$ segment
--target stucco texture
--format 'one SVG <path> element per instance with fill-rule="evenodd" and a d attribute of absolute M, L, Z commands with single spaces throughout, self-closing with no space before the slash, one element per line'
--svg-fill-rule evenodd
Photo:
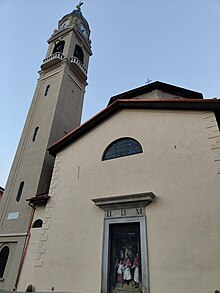
<path fill-rule="evenodd" d="M 47 237 L 42 244 L 46 251 L 41 255 L 42 265 L 34 268 L 34 283 L 37 291 L 49 291 L 53 286 L 55 291 L 62 290 L 83 293 L 100 293 L 101 283 L 102 249 L 103 239 L 103 211 L 94 205 L 92 198 L 122 195 L 145 192 L 153 192 L 157 197 L 146 209 L 147 231 L 147 242 L 149 263 L 145 265 L 149 268 L 150 286 L 150 293 L 156 293 L 160 292 L 167 293 L 212 293 L 214 289 L 220 287 L 220 255 L 219 251 L 220 235 L 219 228 L 220 224 L 219 209 L 220 202 L 219 191 L 220 187 L 219 176 L 215 163 L 216 154 L 211 149 L 211 144 L 208 131 L 209 121 L 206 117 L 211 117 L 214 124 L 214 132 L 218 130 L 213 113 L 196 111 L 130 110 L 122 110 L 112 116 L 66 148 L 57 155 L 49 194 L 51 198 L 48 203 L 44 216 L 50 225 L 48 229 L 43 232 Z M 143 153 L 106 161 L 101 160 L 103 152 L 110 143 L 121 137 L 131 137 L 139 141 L 143 149 Z"/>

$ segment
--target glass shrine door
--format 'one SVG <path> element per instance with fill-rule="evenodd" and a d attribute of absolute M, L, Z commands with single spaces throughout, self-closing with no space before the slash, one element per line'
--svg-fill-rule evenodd
<path fill-rule="evenodd" d="M 136 222 L 132 223 L 110 224 L 109 251 L 109 264 L 108 293 L 125 293 L 142 292 L 141 287 L 142 282 L 141 271 L 140 236 L 140 222 Z"/>

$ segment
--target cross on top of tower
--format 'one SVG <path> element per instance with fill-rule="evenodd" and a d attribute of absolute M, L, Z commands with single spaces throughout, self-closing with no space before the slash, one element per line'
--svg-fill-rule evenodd
<path fill-rule="evenodd" d="M 78 5 L 76 7 L 78 11 L 81 11 L 81 7 L 83 4 L 84 3 L 80 1 Z"/>

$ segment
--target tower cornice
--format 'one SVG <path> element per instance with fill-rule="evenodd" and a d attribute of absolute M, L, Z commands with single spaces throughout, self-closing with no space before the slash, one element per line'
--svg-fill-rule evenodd
<path fill-rule="evenodd" d="M 62 37 L 67 34 L 71 31 L 73 30 L 76 34 L 80 41 L 83 43 L 89 54 L 91 57 L 92 53 L 91 46 L 89 40 L 88 40 L 82 36 L 82 35 L 78 29 L 72 25 L 60 31 L 58 31 L 51 36 L 48 40 L 47 42 L 50 43 L 57 40 L 58 38 Z"/>

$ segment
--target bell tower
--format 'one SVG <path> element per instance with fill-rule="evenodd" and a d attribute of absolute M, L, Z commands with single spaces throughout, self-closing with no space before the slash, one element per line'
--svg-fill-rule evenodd
<path fill-rule="evenodd" d="M 24 127 L 13 163 L 1 202 L 0 211 L 0 255 L 4 249 L 5 257 L 5 262 L 0 270 L 0 289 L 9 290 L 16 289 L 29 235 L 29 232 L 34 214 L 36 202 L 41 202 L 41 209 L 48 197 L 48 193 L 52 171 L 54 163 L 54 158 L 48 154 L 47 148 L 62 137 L 75 128 L 80 125 L 85 90 L 88 70 L 89 58 L 92 54 L 91 47 L 89 26 L 81 11 L 81 2 L 72 12 L 66 15 L 58 22 L 58 27 L 54 31 L 48 41 L 48 50 L 39 72 L 39 77 L 34 95 Z"/>

